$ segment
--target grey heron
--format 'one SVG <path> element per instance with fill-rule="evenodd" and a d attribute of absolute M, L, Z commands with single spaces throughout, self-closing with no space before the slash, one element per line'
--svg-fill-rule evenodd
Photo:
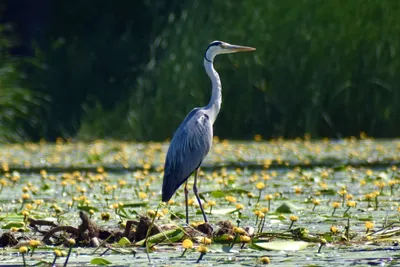
<path fill-rule="evenodd" d="M 194 171 L 194 180 L 193 191 L 199 204 L 205 222 L 208 222 L 198 193 L 197 184 L 199 169 L 204 159 L 208 153 L 212 144 L 213 136 L 213 125 L 220 110 L 222 100 L 221 83 L 218 73 L 214 70 L 213 61 L 216 55 L 232 53 L 243 51 L 254 51 L 255 48 L 230 44 L 222 41 L 213 41 L 207 48 L 204 55 L 204 66 L 207 73 L 211 80 L 212 86 L 212 91 L 211 98 L 207 106 L 199 108 L 195 108 L 189 113 L 176 131 L 171 141 L 167 154 L 164 169 L 164 173 L 162 191 L 162 201 L 165 202 L 169 201 L 177 189 L 185 182 L 184 193 L 185 193 L 186 215 L 186 223 L 189 223 L 188 214 L 188 197 L 187 180 Z"/>

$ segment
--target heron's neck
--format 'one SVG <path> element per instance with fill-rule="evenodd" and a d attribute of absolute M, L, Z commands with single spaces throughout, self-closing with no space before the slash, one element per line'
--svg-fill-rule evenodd
<path fill-rule="evenodd" d="M 220 77 L 216 71 L 213 66 L 213 62 L 210 62 L 205 59 L 204 60 L 204 66 L 207 73 L 211 80 L 212 84 L 212 93 L 210 101 L 206 107 L 204 108 L 209 111 L 209 116 L 212 123 L 213 124 L 216 119 L 218 114 L 220 110 L 222 100 L 221 85 Z M 212 58 L 211 61 L 213 60 Z"/>

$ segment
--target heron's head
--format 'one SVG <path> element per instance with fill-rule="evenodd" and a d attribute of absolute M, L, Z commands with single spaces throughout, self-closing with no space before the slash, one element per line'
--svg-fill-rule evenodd
<path fill-rule="evenodd" d="M 231 44 L 221 41 L 214 41 L 209 44 L 209 45 L 206 50 L 205 55 L 205 59 L 208 61 L 212 62 L 215 56 L 219 54 L 226 54 L 231 53 L 248 51 L 252 51 L 256 50 L 255 48 L 251 47 L 235 45 Z"/>

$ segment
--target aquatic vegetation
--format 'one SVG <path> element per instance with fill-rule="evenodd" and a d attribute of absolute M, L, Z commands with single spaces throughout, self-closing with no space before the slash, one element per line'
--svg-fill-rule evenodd
<path fill-rule="evenodd" d="M 178 190 L 176 196 L 167 203 L 160 204 L 160 192 L 166 143 L 134 143 L 105 141 L 101 140 L 88 144 L 61 140 L 53 144 L 13 144 L 0 146 L 0 164 L 2 172 L 0 178 L 0 245 L 8 248 L 0 255 L 7 263 L 16 255 L 28 265 L 42 261 L 60 264 L 62 258 L 67 266 L 79 266 L 83 264 L 122 264 L 126 259 L 141 264 L 154 260 L 161 264 L 189 264 L 198 261 L 211 264 L 216 262 L 252 264 L 265 263 L 284 264 L 292 255 L 289 251 L 296 251 L 295 261 L 302 261 L 309 257 L 320 265 L 328 264 L 334 247 L 335 255 L 347 255 L 338 259 L 344 265 L 356 262 L 365 263 L 364 258 L 372 258 L 382 262 L 390 256 L 395 263 L 396 244 L 400 241 L 400 168 L 400 144 L 398 140 L 385 141 L 348 139 L 337 141 L 283 140 L 279 139 L 266 141 L 257 137 L 257 141 L 245 143 L 222 140 L 216 142 L 209 159 L 200 173 L 201 196 L 211 224 L 202 223 L 198 204 L 192 196 L 189 200 L 191 225 L 185 225 L 184 193 Z M 381 257 L 377 249 L 385 250 L 385 258 Z M 188 188 L 192 188 L 193 181 L 189 180 Z M 359 248 L 363 253 L 351 253 Z M 275 251 L 285 251 L 281 255 Z"/>

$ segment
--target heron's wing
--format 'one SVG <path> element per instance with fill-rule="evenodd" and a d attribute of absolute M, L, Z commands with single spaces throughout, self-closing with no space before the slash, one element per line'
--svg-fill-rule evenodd
<path fill-rule="evenodd" d="M 202 109 L 196 108 L 190 112 L 175 133 L 168 150 L 164 171 L 164 175 L 162 193 L 162 197 L 163 201 L 168 201 L 179 187 L 183 183 L 184 183 L 194 170 L 198 168 L 210 149 L 212 142 L 212 125 L 207 114 Z"/>

